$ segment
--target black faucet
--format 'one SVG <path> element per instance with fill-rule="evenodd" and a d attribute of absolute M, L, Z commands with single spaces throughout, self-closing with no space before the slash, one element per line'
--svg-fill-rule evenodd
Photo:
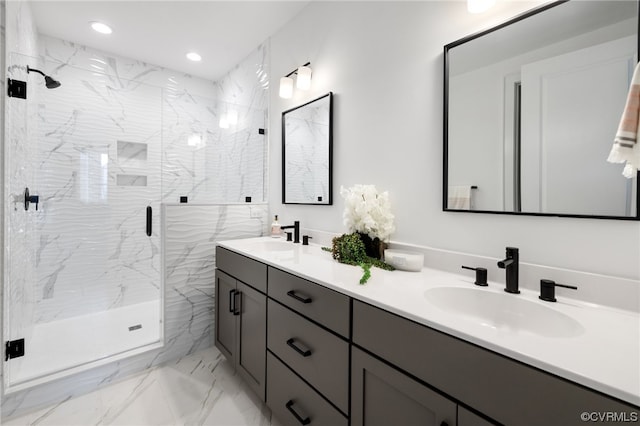
<path fill-rule="evenodd" d="M 496 263 L 499 268 L 505 269 L 506 273 L 506 286 L 505 291 L 511 293 L 516 294 L 520 293 L 518 281 L 519 279 L 519 253 L 518 248 L 512 247 L 506 247 L 506 259 L 505 259 Z"/>
<path fill-rule="evenodd" d="M 294 225 L 282 226 L 281 225 L 281 229 L 288 229 L 293 228 L 294 230 L 294 243 L 300 243 L 300 222 L 298 221 L 294 221 Z"/>

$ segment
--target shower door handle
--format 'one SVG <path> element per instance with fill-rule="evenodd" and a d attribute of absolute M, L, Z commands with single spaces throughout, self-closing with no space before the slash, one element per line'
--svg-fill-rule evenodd
<path fill-rule="evenodd" d="M 29 210 L 30 203 L 35 203 L 35 208 L 37 212 L 38 209 L 39 199 L 39 195 L 30 195 L 28 186 L 27 188 L 26 186 L 24 193 L 24 205 L 25 211 Z"/>
<path fill-rule="evenodd" d="M 152 208 L 151 206 L 147 206 L 146 211 L 146 235 L 150 237 L 152 234 Z"/>

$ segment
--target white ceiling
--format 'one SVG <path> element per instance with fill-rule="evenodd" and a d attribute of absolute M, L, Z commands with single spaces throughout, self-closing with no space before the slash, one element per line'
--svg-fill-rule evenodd
<path fill-rule="evenodd" d="M 308 4 L 309 0 L 260 1 L 180 0 L 167 1 L 83 0 L 79 1 L 31 0 L 31 6 L 39 33 L 73 42 L 211 80 L 215 80 L 223 75 L 287 22 Z M 101 21 L 112 27 L 113 33 L 109 35 L 97 34 L 89 25 L 89 21 Z M 187 60 L 185 56 L 188 51 L 197 51 L 202 57 L 202 61 L 198 63 Z"/>

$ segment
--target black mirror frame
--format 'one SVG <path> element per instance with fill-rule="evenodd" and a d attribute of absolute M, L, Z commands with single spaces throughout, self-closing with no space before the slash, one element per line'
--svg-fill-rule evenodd
<path fill-rule="evenodd" d="M 448 110 L 449 103 L 448 99 L 449 85 L 449 51 L 450 49 L 530 17 L 567 2 L 571 0 L 560 0 L 537 7 L 519 15 L 505 22 L 483 31 L 475 33 L 448 44 L 444 46 L 444 54 L 443 61 L 444 69 L 443 79 L 444 83 L 443 88 L 443 173 L 442 200 L 442 211 L 449 212 L 480 213 L 501 214 L 523 216 L 571 217 L 572 218 L 602 219 L 606 219 L 640 221 L 640 170 L 637 174 L 636 211 L 636 216 L 614 216 L 553 213 L 529 212 L 520 212 L 489 210 L 471 210 L 451 209 L 447 208 L 448 200 Z M 640 0 L 637 0 L 636 4 L 638 22 L 637 41 L 637 57 L 640 58 Z"/>
<path fill-rule="evenodd" d="M 329 92 L 325 94 L 295 107 L 282 112 L 281 124 L 282 140 L 282 204 L 297 205 L 327 206 L 333 204 L 333 92 Z M 328 153 L 328 198 L 327 202 L 317 203 L 286 202 L 286 154 L 285 146 L 286 142 L 285 123 L 285 116 L 286 114 L 325 98 L 325 97 L 329 97 L 329 114 Z"/>

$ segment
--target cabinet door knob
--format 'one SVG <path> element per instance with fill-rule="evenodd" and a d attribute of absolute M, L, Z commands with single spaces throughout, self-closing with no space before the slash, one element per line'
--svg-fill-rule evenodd
<path fill-rule="evenodd" d="M 297 413 L 293 408 L 294 402 L 293 400 L 289 400 L 286 404 L 286 407 L 293 415 L 302 425 L 306 425 L 310 424 L 311 420 L 309 417 L 304 417 L 304 418 Z"/>

